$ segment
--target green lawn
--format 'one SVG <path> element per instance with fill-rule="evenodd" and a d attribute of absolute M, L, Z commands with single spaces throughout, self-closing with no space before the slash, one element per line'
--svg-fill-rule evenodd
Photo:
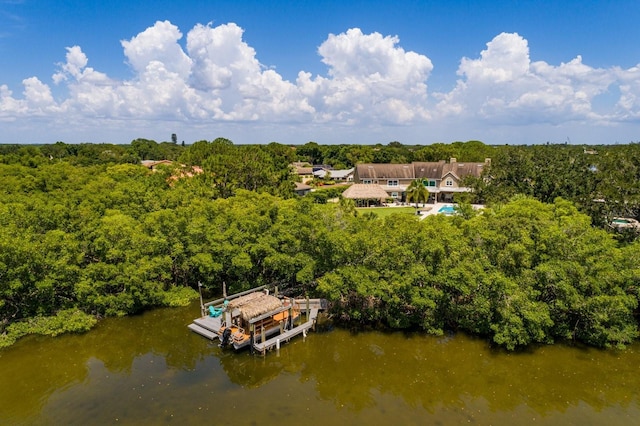
<path fill-rule="evenodd" d="M 404 214 L 415 215 L 416 211 L 415 207 L 372 207 L 368 208 L 364 207 L 365 208 L 355 208 L 361 214 L 368 212 L 372 212 L 376 214 L 380 217 L 384 217 L 388 216 L 392 214 Z"/>

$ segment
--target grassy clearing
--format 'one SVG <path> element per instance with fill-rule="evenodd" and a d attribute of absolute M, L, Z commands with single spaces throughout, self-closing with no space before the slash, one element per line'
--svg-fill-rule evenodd
<path fill-rule="evenodd" d="M 355 209 L 361 214 L 369 212 L 373 212 L 380 217 L 384 217 L 388 216 L 392 214 L 404 214 L 415 215 L 416 211 L 415 207 L 370 207 L 368 208 L 364 207 Z"/>

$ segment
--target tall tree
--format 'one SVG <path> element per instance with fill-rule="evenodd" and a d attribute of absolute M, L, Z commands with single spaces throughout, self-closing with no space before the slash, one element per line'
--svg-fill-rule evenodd
<path fill-rule="evenodd" d="M 422 201 L 425 204 L 429 197 L 429 192 L 428 190 L 420 179 L 414 179 L 409 185 L 407 189 L 407 201 L 409 202 L 414 201 L 416 204 L 416 208 L 418 208 L 418 203 Z"/>

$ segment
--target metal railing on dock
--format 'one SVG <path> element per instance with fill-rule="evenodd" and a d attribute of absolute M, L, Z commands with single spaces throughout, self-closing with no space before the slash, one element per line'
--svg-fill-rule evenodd
<path fill-rule="evenodd" d="M 258 291 L 262 290 L 268 286 L 265 285 L 258 287 L 238 293 L 209 302 L 202 304 L 206 308 L 210 306 L 216 306 L 222 304 L 225 300 L 229 300 L 229 301 L 242 296 Z"/>
<path fill-rule="evenodd" d="M 264 354 L 267 351 L 275 347 L 279 348 L 280 343 L 288 342 L 292 338 L 301 334 L 306 336 L 306 332 L 314 326 L 318 315 L 319 309 L 317 308 L 312 308 L 308 314 L 308 318 L 306 322 L 299 325 L 278 335 L 266 340 L 263 342 L 257 342 L 252 345 L 254 349 Z"/>

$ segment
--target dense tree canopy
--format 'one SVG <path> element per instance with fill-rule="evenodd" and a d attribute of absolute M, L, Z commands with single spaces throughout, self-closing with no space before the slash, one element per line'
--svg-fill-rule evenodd
<path fill-rule="evenodd" d="M 404 145 L 396 140 L 385 145 L 381 144 L 371 145 L 320 145 L 315 142 L 309 142 L 303 145 L 295 147 L 298 160 L 308 162 L 312 164 L 323 164 L 330 165 L 337 169 L 344 169 L 352 167 L 359 163 L 409 163 L 415 161 L 433 161 L 448 160 L 452 158 L 462 159 L 466 161 L 481 162 L 495 154 L 495 148 L 484 144 L 479 141 L 457 142 L 449 144 L 439 143 L 423 146 Z"/>
<path fill-rule="evenodd" d="M 640 218 L 640 144 L 588 147 L 564 145 L 510 146 L 496 148 L 490 167 L 482 178 L 470 183 L 476 189 L 475 194 L 478 202 L 489 203 L 498 203 L 507 201 L 515 194 L 528 195 L 548 204 L 558 197 L 562 197 L 573 202 L 581 211 L 589 215 L 596 226 L 605 227 L 614 216 Z"/>
<path fill-rule="evenodd" d="M 583 153 L 581 148 L 559 146 L 489 148 L 478 143 L 454 144 L 455 156 L 466 150 L 482 157 L 494 150 L 489 176 L 476 182 L 476 195 L 490 204 L 481 214 L 427 217 L 358 215 L 350 202 L 326 203 L 322 197 L 294 197 L 290 164 L 302 150 L 273 143 L 265 146 L 236 146 L 224 139 L 202 141 L 185 148 L 170 143 L 180 154 L 178 165 L 152 171 L 139 164 L 147 149 L 157 149 L 153 142 L 141 140 L 129 147 L 54 144 L 40 147 L 0 147 L 0 346 L 30 332 L 50 334 L 89 328 L 99 317 L 131 314 L 151 307 L 181 304 L 194 297 L 198 281 L 212 293 L 220 293 L 223 281 L 234 292 L 262 284 L 277 285 L 285 291 L 328 297 L 336 317 L 350 324 L 380 324 L 394 328 L 418 328 L 433 334 L 459 329 L 485 337 L 511 350 L 533 343 L 574 340 L 602 347 L 626 345 L 636 338 L 640 272 L 640 243 L 633 238 L 622 238 L 591 219 L 595 214 L 637 214 L 640 158 L 637 145 L 599 149 L 597 155 Z M 309 142 L 305 155 L 324 155 L 324 148 Z M 346 150 L 355 156 L 381 155 L 374 149 Z M 186 175 L 180 164 L 202 167 L 203 173 Z M 404 146 L 395 142 L 389 146 L 401 157 Z M 596 193 L 607 202 L 594 201 Z"/>

